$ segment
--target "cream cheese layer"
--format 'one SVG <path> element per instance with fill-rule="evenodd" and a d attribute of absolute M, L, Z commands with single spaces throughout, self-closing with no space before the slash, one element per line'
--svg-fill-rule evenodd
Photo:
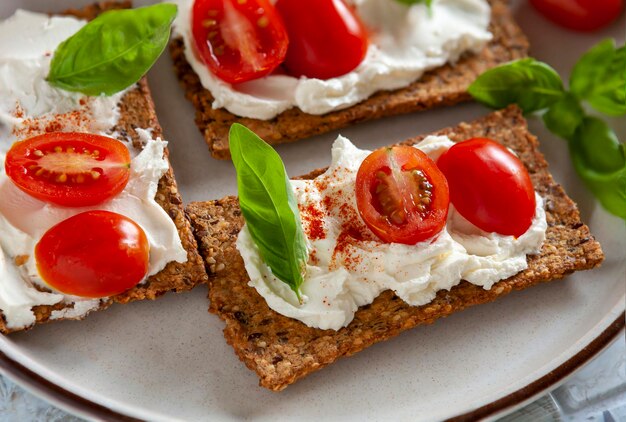
<path fill-rule="evenodd" d="M 53 312 L 51 319 L 63 317 L 78 318 L 99 307 L 102 299 L 87 299 L 63 294 L 52 289 L 43 282 L 38 273 L 34 256 L 34 247 L 48 229 L 69 217 L 88 210 L 108 210 L 127 216 L 139 224 L 146 233 L 150 246 L 149 276 L 161 271 L 170 261 L 186 262 L 187 257 L 173 222 L 155 200 L 159 180 L 170 167 L 163 155 L 167 143 L 152 136 L 150 130 L 136 129 L 144 148 L 133 148 L 131 141 L 113 132 L 119 118 L 119 104 L 124 92 L 111 96 L 87 97 L 81 94 L 64 91 L 51 86 L 45 80 L 50 64 L 51 57 L 58 44 L 82 28 L 85 22 L 71 17 L 50 17 L 46 15 L 19 10 L 13 16 L 0 23 L 0 309 L 10 330 L 26 327 L 36 322 L 31 308 L 38 305 L 73 304 L 73 309 Z M 121 193 L 104 203 L 92 207 L 74 208 L 62 207 L 37 200 L 18 189 L 7 176 L 4 167 L 6 154 L 14 142 L 51 131 L 77 131 L 105 135 L 118 139 L 127 146 L 132 155 L 130 181 Z"/>
<path fill-rule="evenodd" d="M 482 231 L 465 219 L 450 205 L 446 227 L 430 239 L 411 245 L 381 242 L 366 226 L 361 218 L 356 205 L 355 182 L 358 168 L 371 151 L 359 149 L 341 135 L 335 142 L 332 149 L 332 164 L 326 172 L 312 180 L 295 180 L 291 182 L 298 204 L 308 245 L 309 255 L 305 280 L 301 288 L 304 298 L 302 305 L 288 286 L 274 276 L 262 259 L 245 225 L 239 235 L 237 246 L 244 260 L 250 283 L 276 312 L 301 321 L 311 327 L 337 330 L 349 324 L 358 308 L 371 303 L 383 291 L 392 290 L 409 305 L 417 306 L 426 304 L 433 300 L 439 290 L 452 288 L 463 279 L 489 290 L 497 281 L 505 279 L 527 268 L 527 254 L 538 254 L 544 241 L 547 224 L 542 198 L 536 193 L 536 211 L 530 228 L 519 238 Z M 435 160 L 453 144 L 446 136 L 429 136 L 416 146 Z"/>
<path fill-rule="evenodd" d="M 182 38 L 185 45 L 185 56 L 205 88 L 209 90 L 214 98 L 213 107 L 225 109 L 238 116 L 268 120 L 293 106 L 309 114 L 319 115 L 349 107 L 367 98 L 377 91 L 397 89 L 408 85 L 417 80 L 427 71 L 449 63 L 454 63 L 463 53 L 480 51 L 493 36 L 488 29 L 490 18 L 490 8 L 486 0 L 434 0 L 430 10 L 422 3 L 409 6 L 394 0 L 348 0 L 370 32 L 370 44 L 365 58 L 358 67 L 345 75 L 325 80 L 304 77 L 300 78 L 284 75 L 271 75 L 255 80 L 235 85 L 224 82 L 212 73 L 196 54 L 191 29 L 193 0 L 172 0 L 179 6 L 179 12 L 174 24 L 174 35 Z"/>

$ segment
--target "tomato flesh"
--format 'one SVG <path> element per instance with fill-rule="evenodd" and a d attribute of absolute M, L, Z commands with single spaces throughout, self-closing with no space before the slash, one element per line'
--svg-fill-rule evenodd
<path fill-rule="evenodd" d="M 130 176 L 130 155 L 127 147 L 115 139 L 86 133 L 54 132 L 16 142 L 8 152 L 5 161 L 5 168 L 8 176 L 18 188 L 37 199 L 63 206 L 78 207 L 98 204 L 120 193 L 126 185 Z"/>
<path fill-rule="evenodd" d="M 35 257 L 40 276 L 49 285 L 60 292 L 78 296 L 95 298 L 112 296 L 123 292 L 133 287 L 143 279 L 148 271 L 149 253 L 149 244 L 145 233 L 137 223 L 122 215 L 106 211 L 89 211 L 74 216 L 54 226 L 47 231 L 35 247 Z"/>
<path fill-rule="evenodd" d="M 603 27 L 614 21 L 620 14 L 624 7 L 624 0 L 530 0 L 532 5 L 550 20 L 564 27 L 580 31 L 592 31 Z"/>
<path fill-rule="evenodd" d="M 192 12 L 192 31 L 197 51 L 212 73 L 228 83 L 239 83 L 262 77 L 272 72 L 284 59 L 287 52 L 288 38 L 283 22 L 273 5 L 267 0 L 195 0 Z"/>
<path fill-rule="evenodd" d="M 305 76 L 310 78 L 327 79 L 343 75 L 351 71 L 361 63 L 367 52 L 368 40 L 366 31 L 361 21 L 351 8 L 341 0 L 278 0 L 275 5 L 284 20 L 289 37 L 289 46 L 285 62 L 285 66 L 290 74 L 298 77 Z"/>
<path fill-rule="evenodd" d="M 476 226 L 484 231 L 519 237 L 528 230 L 534 217 L 536 204 L 534 189 L 529 174 L 521 161 L 505 147 L 494 141 L 486 138 L 473 138 L 454 145 L 439 158 L 437 164 L 448 180 L 451 202 L 462 216 Z"/>
<path fill-rule="evenodd" d="M 395 146 L 397 147 L 379 149 L 370 154 L 363 162 L 359 168 L 356 179 L 356 191 L 357 207 L 362 218 L 371 231 L 385 242 L 392 243 L 414 244 L 432 237 L 441 231 L 445 225 L 448 211 L 449 201 L 448 185 L 444 176 L 433 161 L 423 152 L 411 146 Z"/>

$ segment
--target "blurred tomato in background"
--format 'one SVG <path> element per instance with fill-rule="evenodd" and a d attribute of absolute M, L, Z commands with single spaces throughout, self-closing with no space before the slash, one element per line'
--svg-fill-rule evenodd
<path fill-rule="evenodd" d="M 606 26 L 615 20 L 622 12 L 624 8 L 624 0 L 530 0 L 530 3 L 540 12 L 550 20 L 564 27 L 575 30 L 582 31 L 592 31 Z"/>

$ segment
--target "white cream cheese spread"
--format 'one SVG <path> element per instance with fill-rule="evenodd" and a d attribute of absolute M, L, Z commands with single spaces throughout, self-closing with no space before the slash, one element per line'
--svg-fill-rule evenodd
<path fill-rule="evenodd" d="M 347 139 L 340 136 L 332 147 L 332 164 L 326 172 L 312 180 L 295 180 L 291 182 L 298 204 L 308 244 L 309 258 L 305 280 L 301 288 L 304 298 L 302 305 L 287 285 L 273 276 L 269 267 L 265 265 L 246 227 L 241 230 L 237 244 L 253 286 L 274 310 L 286 316 L 297 319 L 312 327 L 337 330 L 349 324 L 359 306 L 370 304 L 383 290 L 392 290 L 408 304 L 418 306 L 431 302 L 439 290 L 452 288 L 463 279 L 489 290 L 498 281 L 509 277 L 527 268 L 526 255 L 538 253 L 544 241 L 547 224 L 542 198 L 536 193 L 536 211 L 529 230 L 518 238 L 485 232 L 467 221 L 450 205 L 446 227 L 431 239 L 412 245 L 381 242 L 365 225 L 358 212 L 355 191 L 356 172 L 370 151 L 358 149 Z M 416 146 L 435 159 L 454 144 L 446 137 L 430 136 Z"/>
<path fill-rule="evenodd" d="M 193 0 L 173 0 L 179 7 L 179 12 L 174 24 L 174 35 L 182 38 L 185 45 L 185 56 L 205 88 L 209 90 L 214 98 L 213 108 L 224 108 L 239 116 L 268 120 L 293 106 L 309 114 L 321 114 L 349 107 L 367 98 L 377 91 L 397 89 L 408 85 L 421 77 L 424 72 L 457 60 L 464 52 L 479 52 L 492 37 L 488 29 L 490 18 L 490 9 L 486 0 L 434 0 L 430 11 L 425 4 L 406 5 L 394 0 L 348 0 L 370 32 L 370 44 L 365 58 L 357 68 L 342 76 L 325 80 L 310 78 L 299 78 L 283 75 L 273 75 L 236 85 L 228 84 L 212 74 L 201 59 L 195 54 L 191 28 Z"/>
<path fill-rule="evenodd" d="M 187 257 L 173 222 L 155 200 L 159 180 L 169 167 L 163 155 L 167 143 L 158 138 L 154 139 L 149 130 L 136 129 L 144 148 L 140 150 L 133 147 L 129 141 L 111 132 L 117 123 L 119 116 L 118 104 L 124 92 L 112 96 L 88 97 L 54 88 L 45 81 L 52 55 L 58 44 L 79 30 L 86 22 L 69 17 L 55 17 L 19 10 L 12 17 L 0 23 L 0 310 L 5 318 L 8 328 L 14 329 L 28 326 L 36 321 L 31 309 L 35 305 L 52 305 L 60 302 L 73 304 L 73 308 L 53 312 L 51 318 L 78 318 L 99 307 L 101 299 L 89 299 L 66 295 L 52 290 L 39 277 L 34 257 L 34 247 L 44 233 L 54 225 L 78 213 L 95 209 L 112 211 L 127 216 L 139 224 L 145 232 L 150 244 L 150 257 L 148 275 L 156 274 L 172 261 L 185 262 Z M 6 175 L 4 168 L 5 155 L 15 141 L 44 133 L 49 131 L 77 131 L 107 135 L 123 141 L 128 147 L 131 154 L 131 174 L 128 184 L 121 193 L 104 203 L 91 207 L 69 208 L 43 202 L 29 196 L 17 188 Z"/>

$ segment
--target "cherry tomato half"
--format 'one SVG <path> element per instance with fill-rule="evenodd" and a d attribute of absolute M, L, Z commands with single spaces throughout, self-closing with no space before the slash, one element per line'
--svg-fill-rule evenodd
<path fill-rule="evenodd" d="M 482 138 L 474 138 L 454 145 L 440 157 L 437 163 L 449 183 L 451 201 L 460 214 L 474 225 L 487 232 L 494 232 L 506 235 L 520 236 L 530 227 L 535 211 L 536 202 L 533 186 L 528 173 L 522 162 L 506 148 L 493 140 Z"/>
<path fill-rule="evenodd" d="M 5 164 L 6 173 L 18 188 L 37 199 L 63 206 L 79 207 L 98 204 L 116 195 L 124 189 L 130 177 L 130 155 L 126 146 L 115 139 L 86 133 L 55 132 L 37 136 L 15 143 L 7 153 Z"/>
<path fill-rule="evenodd" d="M 398 146 L 390 148 L 381 148 L 371 153 L 362 163 L 357 173 L 356 182 L 356 199 L 359 212 L 366 225 L 383 241 L 396 243 L 411 244 L 430 238 L 442 230 L 445 225 L 449 206 L 449 198 L 448 185 L 444 176 L 433 161 L 423 152 L 411 146 Z"/>
<path fill-rule="evenodd" d="M 139 225 L 127 217 L 109 211 L 89 211 L 74 216 L 54 226 L 47 231 L 35 247 L 35 256 L 40 276 L 48 285 L 61 292 L 77 296 L 98 298 L 119 294 L 133 287 L 143 279 L 148 271 L 149 253 L 149 245 L 146 235 Z"/>
<path fill-rule="evenodd" d="M 192 31 L 197 51 L 212 72 L 227 83 L 239 83 L 262 77 L 272 72 L 284 59 L 287 52 L 288 38 L 283 22 L 273 5 L 267 0 L 195 0 L 192 13 Z"/>
<path fill-rule="evenodd" d="M 326 79 L 339 76 L 349 72 L 358 66 L 364 58 L 367 51 L 368 43 L 367 35 L 363 25 L 357 15 L 341 0 L 277 0 L 276 7 L 283 18 L 289 35 L 290 44 L 285 61 L 285 65 L 289 73 L 295 76 L 306 76 L 312 78 Z"/>
<path fill-rule="evenodd" d="M 624 6 L 624 0 L 530 0 L 531 4 L 546 17 L 552 21 L 564 27 L 580 31 L 590 31 L 595 30 L 607 25 L 616 19 L 620 14 Z"/>

